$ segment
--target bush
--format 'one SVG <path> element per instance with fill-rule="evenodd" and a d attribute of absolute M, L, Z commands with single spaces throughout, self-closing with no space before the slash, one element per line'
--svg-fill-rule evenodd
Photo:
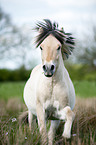
<path fill-rule="evenodd" d="M 96 70 L 90 66 L 88 65 L 79 65 L 81 64 L 77 65 L 71 65 L 67 64 L 66 67 L 69 73 L 72 80 L 87 80 L 85 81 L 89 80 L 87 81 L 92 81 L 96 80 Z"/>
<path fill-rule="evenodd" d="M 69 73 L 72 80 L 85 80 L 92 81 L 96 80 L 96 70 L 87 65 L 74 65 L 66 64 L 66 67 Z M 13 70 L 1 69 L 0 72 L 0 81 L 26 81 L 29 77 L 32 70 L 26 70 L 24 66 L 22 66 L 22 67 L 16 70 L 11 71 Z"/>
<path fill-rule="evenodd" d="M 25 81 L 29 78 L 31 71 L 32 70 L 27 70 L 23 67 L 19 68 L 21 69 L 13 70 L 1 69 L 0 72 L 0 81 Z"/>

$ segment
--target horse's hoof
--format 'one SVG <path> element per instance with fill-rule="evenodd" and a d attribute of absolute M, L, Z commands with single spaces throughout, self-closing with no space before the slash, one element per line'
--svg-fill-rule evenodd
<path fill-rule="evenodd" d="M 64 138 L 69 139 L 71 138 L 71 135 L 68 133 L 64 132 L 63 135 Z"/>

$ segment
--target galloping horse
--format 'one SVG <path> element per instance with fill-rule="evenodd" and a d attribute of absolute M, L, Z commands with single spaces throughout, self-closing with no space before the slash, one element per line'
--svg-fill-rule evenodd
<path fill-rule="evenodd" d="M 37 66 L 33 69 L 29 79 L 26 84 L 24 90 L 24 99 L 26 104 L 28 108 L 28 112 L 29 126 L 31 130 L 31 126 L 33 114 L 37 116 L 38 123 L 39 125 L 42 143 L 43 144 L 47 144 L 47 138 L 48 140 L 48 144 L 52 145 L 54 138 L 56 129 L 57 129 L 59 125 L 61 120 L 65 121 L 64 128 L 64 130 L 62 136 L 66 138 L 70 138 L 71 136 L 71 128 L 74 117 L 73 109 L 75 104 L 75 92 L 74 87 L 67 71 L 64 65 L 64 61 L 71 53 L 74 47 L 74 39 L 71 35 L 70 33 L 65 33 L 63 29 L 63 27 L 60 31 L 58 28 L 58 24 L 57 23 L 53 23 L 49 20 L 44 18 L 44 22 L 38 22 L 36 25 L 35 30 L 39 32 L 36 41 L 37 46 L 36 47 L 40 46 L 41 52 L 41 54 L 42 64 L 41 64 Z M 51 119 L 51 123 L 49 131 L 47 136 L 46 125 L 46 121 Z"/>

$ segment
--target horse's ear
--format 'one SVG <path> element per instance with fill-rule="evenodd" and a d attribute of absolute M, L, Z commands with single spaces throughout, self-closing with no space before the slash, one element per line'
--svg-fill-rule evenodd
<path fill-rule="evenodd" d="M 42 33 L 43 32 L 43 28 L 41 26 L 39 29 L 39 33 Z"/>

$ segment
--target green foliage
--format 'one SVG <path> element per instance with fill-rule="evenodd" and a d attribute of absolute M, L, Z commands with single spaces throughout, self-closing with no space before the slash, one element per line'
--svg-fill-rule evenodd
<path fill-rule="evenodd" d="M 82 64 L 73 65 L 67 64 L 66 67 L 69 73 L 72 80 L 81 80 L 92 81 L 96 81 L 96 69 L 91 67 L 88 65 L 80 65 Z"/>
<path fill-rule="evenodd" d="M 72 80 L 82 80 L 95 81 L 96 79 L 96 69 L 94 68 L 89 67 L 91 66 L 85 65 L 72 65 L 68 64 L 66 65 L 65 65 L 69 73 Z M 0 71 L 0 81 L 24 81 L 28 80 L 29 77 L 32 70 L 26 70 L 25 67 L 22 66 L 22 67 L 16 70 L 12 70 L 2 69 Z"/>
<path fill-rule="evenodd" d="M 30 75 L 31 71 L 32 70 L 27 70 L 23 67 L 19 68 L 21 69 L 13 70 L 1 69 L 0 72 L 0 81 L 23 81 L 28 79 Z"/>

